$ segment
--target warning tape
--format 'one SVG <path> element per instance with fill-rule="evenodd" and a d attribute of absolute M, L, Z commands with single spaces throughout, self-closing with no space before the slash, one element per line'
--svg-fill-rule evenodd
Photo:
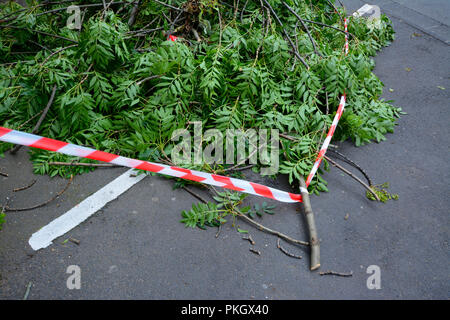
<path fill-rule="evenodd" d="M 273 199 L 283 202 L 301 202 L 301 195 L 286 192 L 255 183 L 239 179 L 223 176 L 156 163 L 129 158 L 101 151 L 35 135 L 2 127 L 0 127 L 0 141 L 8 142 L 45 150 L 62 153 L 68 155 L 106 162 L 127 167 L 144 170 L 170 176 L 203 183 L 236 191 L 238 191 Z"/>
<path fill-rule="evenodd" d="M 60 153 L 114 164 L 161 174 L 220 187 L 227 189 L 264 197 L 287 203 L 302 202 L 302 198 L 301 194 L 294 194 L 244 180 L 213 174 L 157 163 L 129 158 L 81 146 L 11 129 L 0 127 L 0 141 L 27 146 L 31 147 Z M 337 112 L 311 171 L 306 181 L 306 185 L 309 186 L 325 154 L 340 118 L 344 110 L 346 101 L 345 93 L 341 98 Z M 345 19 L 345 54 L 349 53 L 348 52 L 347 18 Z M 302 193 L 308 190 L 301 188 Z"/>
<path fill-rule="evenodd" d="M 341 97 L 339 105 L 331 126 L 327 134 L 327 136 L 321 148 L 314 164 L 311 171 L 306 180 L 306 184 L 308 187 L 317 171 L 326 152 L 336 128 L 344 110 L 346 102 L 346 94 L 344 93 Z M 348 39 L 347 22 L 347 18 L 344 18 L 345 43 L 344 48 L 345 55 L 349 54 L 348 53 L 348 46 L 349 48 Z"/>

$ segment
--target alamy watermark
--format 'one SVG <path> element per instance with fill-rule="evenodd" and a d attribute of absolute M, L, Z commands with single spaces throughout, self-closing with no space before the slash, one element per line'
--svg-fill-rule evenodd
<path fill-rule="evenodd" d="M 355 12 L 353 14 L 354 17 L 361 17 L 363 16 L 367 18 L 367 23 L 370 28 L 380 28 L 381 26 L 381 12 L 380 8 L 376 5 L 372 5 L 366 4 L 363 6 Z"/>
<path fill-rule="evenodd" d="M 70 14 L 71 14 L 67 20 L 66 24 L 67 28 L 72 30 L 75 29 L 80 30 L 81 28 L 81 20 L 80 7 L 76 5 L 72 5 L 67 8 L 66 12 Z"/>
<path fill-rule="evenodd" d="M 371 265 L 367 267 L 366 272 L 367 274 L 371 274 L 367 279 L 366 286 L 367 284 L 367 288 L 371 290 L 376 289 L 376 290 L 381 289 L 381 270 L 379 266 L 375 265 Z"/>
<path fill-rule="evenodd" d="M 77 289 L 81 289 L 81 268 L 77 265 L 71 265 L 67 267 L 66 272 L 66 273 L 71 275 L 67 278 L 66 285 L 69 290 Z"/>
<path fill-rule="evenodd" d="M 194 135 L 192 136 L 190 131 L 186 129 L 178 129 L 173 132 L 171 140 L 177 143 L 172 150 L 171 155 L 171 161 L 177 165 L 195 164 L 193 165 L 208 164 L 229 164 L 240 165 L 245 163 L 262 165 L 261 170 L 261 175 L 272 175 L 277 173 L 279 168 L 279 131 L 276 129 L 261 129 L 257 130 L 253 129 L 244 130 L 240 129 L 227 129 L 224 137 L 222 132 L 217 129 L 209 129 L 203 132 L 201 122 L 193 122 L 194 126 Z"/>

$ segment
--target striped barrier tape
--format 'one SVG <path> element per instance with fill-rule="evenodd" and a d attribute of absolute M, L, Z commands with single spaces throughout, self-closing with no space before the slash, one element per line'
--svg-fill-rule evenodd
<path fill-rule="evenodd" d="M 244 180 L 218 175 L 172 166 L 124 157 L 117 155 L 48 138 L 2 127 L 0 127 L 0 141 L 61 153 L 71 156 L 75 156 L 109 163 L 175 177 L 198 182 L 241 192 L 273 199 L 282 202 L 293 203 L 298 202 L 302 202 L 302 198 L 301 194 L 294 194 Z M 306 186 L 309 186 L 325 154 L 345 107 L 346 97 L 345 92 L 341 98 L 339 106 L 330 128 L 311 171 L 306 181 Z M 346 32 L 345 41 L 345 54 L 348 54 L 348 36 Z M 345 30 L 347 33 L 347 19 L 345 19 Z M 308 192 L 303 188 L 299 188 L 303 192 Z"/>
<path fill-rule="evenodd" d="M 327 134 L 327 136 L 321 148 L 314 164 L 310 173 L 307 178 L 306 182 L 306 186 L 309 186 L 323 159 L 335 130 L 344 110 L 346 102 L 346 96 L 345 92 L 341 97 L 339 105 L 331 126 Z M 348 53 L 348 46 L 349 48 L 348 39 L 347 22 L 347 18 L 344 18 L 345 43 L 344 48 L 345 55 L 349 54 Z"/>
<path fill-rule="evenodd" d="M 80 157 L 147 171 L 207 184 L 232 190 L 269 198 L 283 202 L 301 202 L 301 195 L 290 193 L 255 183 L 239 179 L 223 176 L 172 166 L 124 157 L 101 151 L 35 135 L 2 127 L 0 127 L 0 141 L 8 142 L 45 150 L 57 152 L 72 156 Z"/>

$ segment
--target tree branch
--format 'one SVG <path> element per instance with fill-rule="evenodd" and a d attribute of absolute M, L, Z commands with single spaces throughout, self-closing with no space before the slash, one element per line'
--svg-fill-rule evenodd
<path fill-rule="evenodd" d="M 371 192 L 377 201 L 380 201 L 380 199 L 376 193 L 365 183 L 360 179 L 354 175 L 349 171 L 328 157 L 329 156 L 324 155 L 324 158 L 331 163 L 331 164 L 339 169 L 351 177 L 362 185 L 370 192 Z"/>
<path fill-rule="evenodd" d="M 300 175 L 300 189 L 302 196 L 302 200 L 307 224 L 309 231 L 311 252 L 310 265 L 310 270 L 312 271 L 318 269 L 320 266 L 320 242 L 317 233 L 317 228 L 316 230 L 314 215 L 311 206 L 306 184 L 303 178 Z"/>

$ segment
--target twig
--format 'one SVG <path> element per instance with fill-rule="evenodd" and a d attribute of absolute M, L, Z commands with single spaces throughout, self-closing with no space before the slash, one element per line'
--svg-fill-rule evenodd
<path fill-rule="evenodd" d="M 251 235 L 248 235 L 248 237 L 244 237 L 241 239 L 249 241 L 252 245 L 255 245 L 255 241 L 252 239 Z"/>
<path fill-rule="evenodd" d="M 16 192 L 25 190 L 33 186 L 36 182 L 35 178 L 29 185 L 22 187 L 13 189 L 13 192 Z"/>
<path fill-rule="evenodd" d="M 56 199 L 65 192 L 71 183 L 73 179 L 73 177 L 72 175 L 69 181 L 65 187 L 53 197 L 50 199 L 42 203 L 31 207 L 23 208 L 11 208 L 7 206 L 4 208 L 5 212 L 10 211 L 16 211 L 14 212 L 21 211 L 26 211 L 38 208 L 48 204 L 49 203 Z"/>
<path fill-rule="evenodd" d="M 357 164 L 353 161 L 343 154 L 332 148 L 330 148 L 329 151 L 330 151 L 341 157 L 343 160 L 357 169 L 362 173 L 367 180 L 369 186 L 373 186 L 373 184 L 370 178 L 366 172 Z"/>
<path fill-rule="evenodd" d="M 52 90 L 51 95 L 47 104 L 43 112 L 35 126 L 32 131 L 32 134 L 34 134 L 38 132 L 41 125 L 49 110 L 49 109 L 53 102 L 55 96 L 56 90 L 56 85 L 54 85 Z M 11 154 L 15 154 L 22 146 L 23 145 L 17 145 L 12 149 L 10 151 Z"/>
<path fill-rule="evenodd" d="M 38 46 L 44 50 L 51 51 L 50 49 L 42 45 L 37 42 L 34 41 L 30 39 L 27 40 L 27 41 L 33 44 Z"/>
<path fill-rule="evenodd" d="M 85 71 L 86 75 L 83 78 L 78 85 L 79 86 L 85 82 L 89 76 L 89 73 L 93 65 L 93 63 L 91 63 L 88 68 L 86 72 Z"/>
<path fill-rule="evenodd" d="M 0 175 L 6 177 L 10 176 L 6 173 L 0 171 Z"/>
<path fill-rule="evenodd" d="M 198 199 L 204 203 L 208 203 L 208 201 L 204 199 L 204 198 L 197 194 L 193 191 L 184 186 L 181 188 L 183 189 Z"/>
<path fill-rule="evenodd" d="M 71 162 L 50 162 L 46 163 L 50 166 L 52 165 L 71 166 L 76 166 L 95 167 L 121 167 L 123 166 L 119 165 L 104 163 L 89 163 Z"/>
<path fill-rule="evenodd" d="M 218 238 L 220 234 L 221 230 L 222 224 L 219 224 L 217 234 L 216 232 L 215 238 Z"/>
<path fill-rule="evenodd" d="M 32 283 L 33 282 L 29 282 L 27 286 L 27 288 L 25 294 L 23 298 L 23 300 L 27 300 L 29 294 L 31 289 Z"/>
<path fill-rule="evenodd" d="M 319 142 L 317 153 L 319 152 L 322 144 L 323 136 L 324 136 L 326 131 L 327 125 L 326 120 L 322 129 L 322 130 L 320 138 L 320 144 Z M 326 103 L 326 114 L 324 115 L 328 115 L 329 111 L 328 95 L 326 91 L 325 93 Z"/>
<path fill-rule="evenodd" d="M 69 38 L 63 37 L 58 35 L 45 32 L 38 30 L 15 26 L 9 25 L 4 26 L 0 25 L 0 28 L 9 28 L 22 30 L 26 30 L 30 32 L 34 32 L 40 34 L 53 37 L 56 38 L 61 39 L 75 43 L 79 43 L 77 41 Z"/>
<path fill-rule="evenodd" d="M 283 24 L 274 10 L 267 0 L 262 0 L 268 8 L 272 14 L 275 18 L 278 23 L 281 27 L 283 31 L 283 33 L 287 39 L 293 50 L 294 55 L 300 60 L 307 69 L 309 69 L 309 65 L 306 62 L 300 55 L 296 47 L 292 41 L 285 28 Z"/>
<path fill-rule="evenodd" d="M 350 35 L 350 36 L 355 37 L 352 33 L 346 32 L 345 31 L 345 30 L 340 29 L 327 24 L 315 21 L 304 19 L 302 20 L 305 22 L 310 23 L 326 27 L 333 29 L 342 33 Z"/>
<path fill-rule="evenodd" d="M 237 14 L 237 12 L 239 8 L 239 2 L 241 1 L 237 0 L 237 3 L 236 3 L 234 12 L 233 19 L 236 20 Z"/>
<path fill-rule="evenodd" d="M 61 11 L 66 11 L 68 7 L 62 7 L 64 8 L 60 8 L 54 9 L 36 14 L 36 17 L 39 16 L 51 13 L 53 13 Z M 102 3 L 98 3 L 88 4 L 76 5 L 80 8 L 99 7 L 103 7 L 103 1 Z M 109 4 L 106 9 L 108 9 L 110 5 L 129 4 L 133 4 L 136 2 L 128 2 L 124 1 L 122 2 L 115 2 L 109 3 Z M 105 10 L 105 9 L 106 8 L 102 9 Z"/>
<path fill-rule="evenodd" d="M 246 216 L 241 212 L 238 209 L 234 208 L 233 210 L 237 215 L 239 217 L 254 225 L 259 229 L 266 232 L 277 236 L 285 240 L 295 244 L 304 245 L 308 246 L 310 244 L 307 242 L 295 239 L 292 238 L 282 233 L 268 228 L 251 219 Z M 181 187 L 185 190 L 198 199 L 204 203 L 205 203 L 209 202 L 191 190 L 186 187 Z M 211 186 L 207 186 L 209 189 L 217 193 L 217 191 L 213 188 Z"/>
<path fill-rule="evenodd" d="M 282 133 L 279 133 L 279 136 L 292 141 L 297 141 L 300 140 L 296 138 Z"/>
<path fill-rule="evenodd" d="M 69 242 L 70 241 L 76 244 L 76 245 L 80 245 L 80 241 L 74 238 L 69 238 Z"/>
<path fill-rule="evenodd" d="M 319 272 L 319 273 L 321 276 L 326 275 L 334 275 L 344 277 L 352 277 L 353 273 L 351 272 L 347 273 L 343 273 L 332 271 L 325 271 L 323 272 Z"/>
<path fill-rule="evenodd" d="M 360 179 L 357 177 L 352 173 L 325 155 L 324 158 L 331 163 L 331 164 L 339 169 L 351 177 L 362 185 L 367 190 L 372 193 L 376 200 L 379 201 L 380 201 L 380 199 L 376 193 L 365 183 Z"/>
<path fill-rule="evenodd" d="M 152 75 L 154 76 L 150 76 L 141 80 L 136 83 L 138 86 L 147 81 L 153 79 L 161 77 L 163 75 Z"/>
<path fill-rule="evenodd" d="M 139 8 L 140 0 L 136 2 L 135 3 L 132 9 L 128 22 L 128 26 L 130 26 L 130 27 L 135 23 L 136 17 L 136 16 L 138 13 Z"/>
<path fill-rule="evenodd" d="M 134 31 L 130 31 L 129 34 L 131 34 L 131 35 L 127 37 L 127 39 L 133 37 L 141 37 L 145 36 L 149 33 L 151 33 L 157 31 L 162 30 L 165 28 L 163 27 L 156 27 L 158 28 L 150 29 L 146 29 Z"/>
<path fill-rule="evenodd" d="M 175 7 L 171 5 L 165 3 L 158 0 L 152 0 L 155 2 L 167 7 L 172 9 L 175 10 L 180 11 L 184 11 L 183 9 Z"/>
<path fill-rule="evenodd" d="M 307 246 L 310 244 L 307 242 L 295 239 L 292 238 L 280 232 L 271 229 L 264 226 L 248 217 L 236 209 L 235 208 L 235 212 L 238 213 L 238 216 L 251 224 L 255 225 L 256 227 L 262 231 L 264 231 L 273 235 L 275 235 L 285 240 L 295 244 L 303 245 Z"/>
<path fill-rule="evenodd" d="M 33 10 L 40 7 L 50 5 L 56 5 L 69 2 L 73 2 L 73 0 L 63 0 L 65 1 L 51 2 L 47 2 L 40 4 L 36 5 L 32 7 L 21 9 L 10 13 L 0 18 L 0 23 L 7 22 L 17 19 L 20 15 L 21 12 L 29 10 Z M 7 20 L 2 20 L 9 17 L 13 15 L 17 15 Z"/>
<path fill-rule="evenodd" d="M 246 0 L 246 1 L 240 14 L 240 18 L 242 24 L 243 22 L 243 15 L 244 13 L 249 0 Z"/>
<path fill-rule="evenodd" d="M 53 56 L 67 49 L 77 46 L 79 44 L 73 44 L 75 45 L 70 45 L 57 50 L 58 51 L 56 51 L 52 53 L 47 57 L 46 58 L 40 65 L 41 67 Z"/>
<path fill-rule="evenodd" d="M 321 56 L 323 55 L 318 51 L 318 50 L 315 42 L 310 33 L 309 29 L 302 19 L 288 4 L 283 1 L 283 5 L 295 16 L 300 21 L 308 36 L 311 42 L 315 53 Z"/>
<path fill-rule="evenodd" d="M 342 24 L 344 24 L 344 21 L 341 15 L 337 9 L 334 5 L 330 0 L 327 0 L 327 1 L 334 9 L 337 14 L 338 14 Z"/>
<path fill-rule="evenodd" d="M 241 171 L 251 168 L 255 166 L 255 164 L 251 164 L 243 167 L 238 167 L 234 166 L 223 170 L 223 172 L 234 171 Z"/>
<path fill-rule="evenodd" d="M 176 22 L 177 23 L 181 16 L 183 12 L 184 11 L 180 11 L 179 14 L 178 14 L 170 25 L 169 31 L 167 35 L 165 36 L 170 36 L 173 32 Z"/>
<path fill-rule="evenodd" d="M 281 249 L 279 250 L 281 251 L 288 256 L 294 258 L 298 259 L 302 259 L 302 256 L 296 255 L 289 252 L 281 246 L 280 242 L 280 238 L 278 238 L 277 241 L 277 248 Z"/>
<path fill-rule="evenodd" d="M 303 178 L 301 175 L 299 180 L 300 184 L 300 187 L 306 220 L 309 231 L 311 252 L 310 270 L 317 270 L 320 266 L 320 242 L 317 233 L 317 228 L 316 230 L 314 215 L 311 206 L 306 184 Z"/>

